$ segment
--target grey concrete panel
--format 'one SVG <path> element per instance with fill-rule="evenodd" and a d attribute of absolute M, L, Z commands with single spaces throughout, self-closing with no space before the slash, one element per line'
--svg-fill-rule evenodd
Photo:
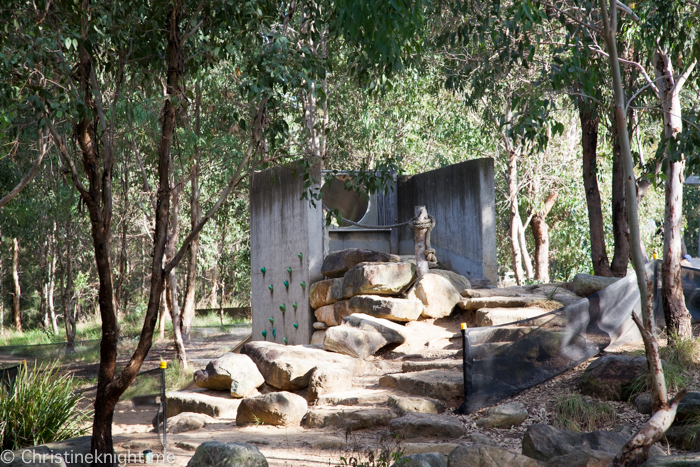
<path fill-rule="evenodd" d="M 283 344 L 283 338 L 287 336 L 288 344 L 308 344 L 313 330 L 312 325 L 315 320 L 307 298 L 310 284 L 323 278 L 320 272 L 324 253 L 323 213 L 319 202 L 314 208 L 308 200 L 301 198 L 303 191 L 303 169 L 301 165 L 293 164 L 288 166 L 277 167 L 253 174 L 250 187 L 251 231 L 251 287 L 252 331 L 254 340 L 263 340 L 262 331 L 267 330 L 266 340 Z M 283 303 L 287 309 L 284 313 L 278 308 Z M 284 285 L 285 279 L 289 282 L 289 290 Z M 272 334 L 272 328 L 276 328 L 276 338 Z M 314 178 L 320 181 L 320 174 L 315 174 Z M 274 325 L 269 322 L 270 316 L 274 319 Z M 268 289 L 268 285 L 273 285 L 273 292 Z M 260 270 L 263 266 L 266 270 L 264 275 Z M 300 282 L 305 282 L 306 288 L 301 287 Z M 291 305 L 297 302 L 297 311 Z M 291 274 L 286 271 L 288 267 L 292 269 Z M 293 327 L 294 322 L 298 324 L 298 328 Z M 297 257 L 302 252 L 302 258 Z"/>
<path fill-rule="evenodd" d="M 329 252 L 352 248 L 358 248 L 389 253 L 391 252 L 391 231 L 375 230 L 342 230 L 329 230 Z"/>
<path fill-rule="evenodd" d="M 439 261 L 448 268 L 467 277 L 486 277 L 496 284 L 497 276 L 494 163 L 492 158 L 480 158 L 409 177 L 401 177 L 398 182 L 398 217 L 402 222 L 413 217 L 414 206 L 425 205 L 429 214 L 435 218 L 436 225 L 431 234 L 431 245 L 435 250 Z M 405 255 L 414 254 L 413 231 L 409 228 L 402 228 L 399 234 L 399 253 Z"/>

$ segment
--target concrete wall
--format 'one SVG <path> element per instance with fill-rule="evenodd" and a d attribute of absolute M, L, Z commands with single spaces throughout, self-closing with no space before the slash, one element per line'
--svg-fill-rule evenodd
<path fill-rule="evenodd" d="M 497 279 L 496 228 L 495 210 L 494 163 L 492 158 L 482 158 L 461 163 L 409 177 L 401 177 L 398 182 L 398 218 L 403 221 L 414 217 L 414 206 L 425 205 L 429 214 L 435 218 L 436 225 L 431 234 L 431 245 L 435 249 L 438 261 L 449 269 L 467 277 L 489 278 L 495 286 Z M 402 228 L 399 233 L 399 253 L 403 255 L 414 254 L 414 232 L 409 228 Z"/>
<path fill-rule="evenodd" d="M 267 330 L 267 340 L 283 344 L 283 337 L 288 337 L 288 344 L 308 344 L 313 330 L 312 325 L 315 320 L 307 298 L 310 284 L 323 278 L 320 273 L 324 252 L 324 225 L 321 204 L 317 202 L 315 207 L 301 197 L 303 190 L 303 168 L 293 165 L 273 168 L 253 174 L 250 187 L 251 285 L 252 331 L 254 340 L 263 340 L 262 331 Z M 287 309 L 283 314 L 279 307 L 284 303 Z M 289 282 L 289 289 L 285 289 L 284 280 Z M 276 338 L 272 334 L 272 328 L 276 328 Z M 315 174 L 314 178 L 320 181 L 320 174 Z M 273 285 L 273 293 L 268 289 L 268 285 Z M 297 305 L 296 313 L 292 305 L 295 301 Z M 269 322 L 270 317 L 274 318 L 274 325 Z M 266 269 L 265 275 L 261 271 L 261 266 Z M 305 282 L 306 287 L 302 289 L 301 282 Z M 292 269 L 291 274 L 286 271 L 288 267 Z M 294 327 L 293 323 L 298 323 L 298 329 Z M 302 260 L 297 256 L 302 252 Z"/>

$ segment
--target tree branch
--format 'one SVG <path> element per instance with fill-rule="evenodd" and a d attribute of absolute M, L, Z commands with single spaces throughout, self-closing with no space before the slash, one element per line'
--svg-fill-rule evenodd
<path fill-rule="evenodd" d="M 14 188 L 5 196 L 0 200 L 0 208 L 4 207 L 7 204 L 13 199 L 26 187 L 33 178 L 38 171 L 41 165 L 44 156 L 48 151 L 45 146 L 40 152 L 38 157 L 30 170 Z"/>
<path fill-rule="evenodd" d="M 57 147 L 61 156 L 71 172 L 74 184 L 76 188 L 81 194 L 84 197 L 89 197 L 89 193 L 80 180 L 77 169 L 68 152 L 68 151 L 59 135 L 48 116 L 49 115 L 45 115 L 47 126 L 54 140 L 54 143 Z"/>

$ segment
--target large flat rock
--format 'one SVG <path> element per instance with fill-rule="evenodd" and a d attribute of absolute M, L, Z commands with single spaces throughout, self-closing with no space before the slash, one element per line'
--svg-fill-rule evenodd
<path fill-rule="evenodd" d="M 336 278 L 341 277 L 350 269 L 360 263 L 367 262 L 401 262 L 401 257 L 391 254 L 369 250 L 352 248 L 333 252 L 325 257 L 321 269 L 321 273 L 325 276 L 331 278 Z"/>
<path fill-rule="evenodd" d="M 314 314 L 317 321 L 325 324 L 330 327 L 340 325 L 344 317 L 349 315 L 355 312 L 349 306 L 349 300 L 342 300 L 335 303 L 323 306 L 315 310 Z"/>
<path fill-rule="evenodd" d="M 359 295 L 350 299 L 348 306 L 354 313 L 361 313 L 397 322 L 407 322 L 417 320 L 421 315 L 424 309 L 424 305 L 420 300 L 378 296 L 379 295 Z"/>
<path fill-rule="evenodd" d="M 234 353 L 228 353 L 215 360 L 210 361 L 205 370 L 198 370 L 194 375 L 194 379 L 195 383 L 198 387 L 222 391 L 230 391 L 233 397 L 246 397 L 252 395 L 257 394 L 257 388 L 261 386 L 265 381 L 254 363 L 248 356 Z"/>
<path fill-rule="evenodd" d="M 311 285 L 309 292 L 309 302 L 311 307 L 315 309 L 340 301 L 343 297 L 343 281 L 342 277 L 337 279 L 330 279 L 319 281 Z"/>
<path fill-rule="evenodd" d="M 435 273 L 428 273 L 418 279 L 407 295 L 407 299 L 416 299 L 421 301 L 424 306 L 422 312 L 422 316 L 429 318 L 442 318 L 450 315 L 456 305 L 462 298 L 459 293 L 459 290 L 448 277 Z"/>
<path fill-rule="evenodd" d="M 342 326 L 331 327 L 327 330 L 323 344 L 325 349 L 358 358 L 365 359 L 387 345 L 399 345 L 405 342 L 408 331 L 402 326 L 387 320 L 359 313 L 344 317 Z"/>
<path fill-rule="evenodd" d="M 547 313 L 545 309 L 534 307 L 526 307 L 524 308 L 486 308 L 478 309 L 475 314 L 476 326 L 481 327 L 494 326 L 512 323 L 524 320 L 531 320 Z M 540 324 L 535 321 L 529 324 Z M 543 319 L 543 323 L 547 321 L 547 319 Z"/>
<path fill-rule="evenodd" d="M 357 430 L 367 428 L 386 426 L 393 419 L 399 416 L 391 409 L 384 407 L 342 406 L 334 406 L 332 407 L 325 407 L 311 408 L 308 413 L 305 422 L 305 426 L 309 428 L 314 428 L 335 427 L 345 429 Z"/>
<path fill-rule="evenodd" d="M 342 405 L 346 406 L 369 405 L 383 405 L 387 403 L 393 392 L 385 389 L 356 389 L 354 390 L 325 394 L 319 397 L 316 403 L 320 406 L 327 405 Z"/>
<path fill-rule="evenodd" d="M 238 408 L 242 399 L 234 398 L 227 392 L 214 391 L 203 389 L 198 389 L 191 391 L 172 391 L 166 393 L 167 409 L 167 416 L 172 417 L 184 412 L 191 412 L 204 414 L 216 418 L 231 419 L 235 419 Z"/>
<path fill-rule="evenodd" d="M 258 341 L 245 344 L 240 352 L 248 355 L 255 363 L 269 385 L 282 390 L 295 390 L 307 388 L 313 370 L 317 367 L 327 366 L 345 369 L 353 374 L 362 371 L 364 364 L 362 360 L 335 353 L 330 352 L 310 346 L 287 346 L 269 342 Z"/>
<path fill-rule="evenodd" d="M 547 297 L 540 295 L 529 295 L 518 297 L 512 296 L 502 297 L 498 296 L 470 298 L 462 298 L 458 304 L 461 309 L 468 310 L 477 310 L 481 308 L 506 308 L 527 307 L 534 304 L 539 301 L 547 299 Z M 501 289 L 493 289 L 497 291 Z"/>
<path fill-rule="evenodd" d="M 343 297 L 348 298 L 364 294 L 387 295 L 396 295 L 402 293 L 413 282 L 415 275 L 415 265 L 404 262 L 399 263 L 360 263 L 348 271 L 343 278 Z"/>
<path fill-rule="evenodd" d="M 391 420 L 389 426 L 392 433 L 400 435 L 403 439 L 408 440 L 418 438 L 429 438 L 452 439 L 460 438 L 466 434 L 466 429 L 462 423 L 458 418 L 444 415 L 417 413 L 409 413 L 401 417 Z"/>
<path fill-rule="evenodd" d="M 575 294 L 581 297 L 586 297 L 605 288 L 621 279 L 617 277 L 607 277 L 590 275 L 581 273 L 574 276 L 572 283 L 572 289 Z"/>
<path fill-rule="evenodd" d="M 307 412 L 307 401 L 299 395 L 292 393 L 291 392 L 274 392 L 254 397 L 244 399 L 240 405 L 237 413 L 236 422 L 236 426 L 243 426 L 253 424 L 260 424 L 280 426 L 299 426 L 303 418 Z"/>
<path fill-rule="evenodd" d="M 539 462 L 523 455 L 509 451 L 504 448 L 497 446 L 477 444 L 472 446 L 461 446 L 452 451 L 449 455 L 448 466 L 453 467 L 536 467 L 542 466 Z"/>
<path fill-rule="evenodd" d="M 463 373 L 458 370 L 449 370 L 436 369 L 406 373 L 389 374 L 382 377 L 379 382 L 380 386 L 388 388 L 395 388 L 412 395 L 428 397 L 441 400 L 445 400 L 463 398 L 464 394 Z"/>

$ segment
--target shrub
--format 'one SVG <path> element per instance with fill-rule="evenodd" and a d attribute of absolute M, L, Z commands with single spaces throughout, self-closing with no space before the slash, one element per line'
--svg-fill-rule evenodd
<path fill-rule="evenodd" d="M 612 404 L 584 399 L 580 394 L 571 394 L 558 397 L 555 408 L 555 416 L 554 425 L 560 428 L 573 431 L 594 431 L 604 427 L 615 421 L 616 417 L 615 407 Z"/>
<path fill-rule="evenodd" d="M 73 377 L 69 375 L 59 375 L 57 364 L 53 363 L 29 369 L 26 364 L 21 364 L 15 381 L 7 385 L 0 383 L 0 446 L 2 450 L 13 450 L 71 438 L 85 434 L 89 428 L 86 424 L 89 414 L 77 408 L 81 397 L 73 392 Z"/>

